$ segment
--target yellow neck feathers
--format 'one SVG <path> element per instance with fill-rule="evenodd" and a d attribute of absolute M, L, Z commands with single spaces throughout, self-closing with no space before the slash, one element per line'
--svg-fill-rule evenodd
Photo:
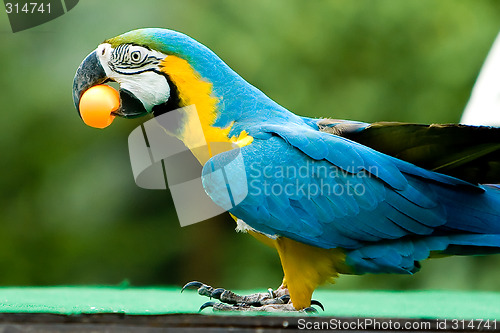
<path fill-rule="evenodd" d="M 212 142 L 233 142 L 241 146 L 251 143 L 251 137 L 247 136 L 243 131 L 238 138 L 228 138 L 230 127 L 224 129 L 213 126 L 217 115 L 216 110 L 218 99 L 212 95 L 212 84 L 203 80 L 197 72 L 191 67 L 187 61 L 175 56 L 169 55 L 160 64 L 160 70 L 168 75 L 170 79 L 177 89 L 180 102 L 180 107 L 195 105 L 198 120 L 195 115 L 188 118 L 178 136 L 189 149 L 194 149 Z M 192 150 L 203 165 L 211 156 L 210 146 L 208 146 L 208 154 L 202 152 L 198 149 Z M 201 132 L 196 128 L 199 128 L 198 119 L 201 124 Z"/>

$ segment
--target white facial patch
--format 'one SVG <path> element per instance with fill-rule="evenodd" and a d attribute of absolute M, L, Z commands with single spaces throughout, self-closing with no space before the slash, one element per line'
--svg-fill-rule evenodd
<path fill-rule="evenodd" d="M 170 98 L 170 88 L 166 79 L 163 75 L 158 74 L 154 72 L 141 72 L 143 73 L 136 74 L 132 76 L 119 74 L 118 78 L 117 76 L 112 78 L 119 83 L 121 88 L 131 92 L 141 101 L 148 112 L 151 112 L 153 107 L 164 103 Z"/>
<path fill-rule="evenodd" d="M 109 78 L 120 84 L 120 88 L 127 90 L 134 94 L 142 103 L 147 111 L 151 112 L 153 107 L 164 103 L 170 98 L 170 89 L 166 77 L 159 73 L 159 62 L 168 56 L 158 51 L 151 50 L 137 45 L 125 44 L 120 45 L 116 48 L 112 48 L 110 44 L 105 43 L 98 46 L 96 53 L 107 76 Z"/>

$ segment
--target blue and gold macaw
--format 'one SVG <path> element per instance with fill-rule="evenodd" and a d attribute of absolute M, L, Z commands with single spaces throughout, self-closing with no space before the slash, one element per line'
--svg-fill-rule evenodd
<path fill-rule="evenodd" d="M 114 113 L 126 119 L 151 114 L 156 116 L 184 106 L 195 105 L 207 142 L 232 142 L 237 144 L 247 167 L 245 171 L 249 188 L 247 198 L 229 210 L 237 222 L 237 230 L 246 232 L 277 250 L 284 272 L 283 284 L 276 290 L 244 297 L 197 282 L 191 282 L 186 286 L 198 288 L 199 293 L 223 301 L 207 304 L 217 309 L 292 310 L 310 309 L 313 291 L 321 284 L 332 281 L 340 274 L 388 273 L 413 274 L 419 270 L 421 261 L 432 256 L 465 255 L 500 253 L 500 187 L 492 184 L 500 183 L 500 128 L 455 125 L 424 125 L 397 123 L 369 123 L 329 119 L 315 119 L 298 116 L 279 105 L 238 75 L 208 48 L 182 33 L 164 29 L 149 28 L 132 31 L 105 41 L 83 61 L 75 76 L 73 95 L 77 109 L 81 95 L 90 87 L 110 81 L 120 83 L 121 107 Z M 204 167 L 203 174 L 207 175 L 215 168 L 224 166 L 231 152 L 224 152 L 208 158 L 197 156 Z M 216 203 L 226 184 L 204 178 L 204 189 Z M 194 148 L 188 118 L 184 120 L 175 134 L 189 148 Z"/>

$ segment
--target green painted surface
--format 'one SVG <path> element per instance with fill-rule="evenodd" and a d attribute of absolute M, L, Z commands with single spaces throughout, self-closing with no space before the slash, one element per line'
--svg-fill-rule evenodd
<path fill-rule="evenodd" d="M 196 313 L 200 305 L 209 299 L 200 296 L 194 291 L 186 291 L 181 294 L 179 288 L 130 288 L 108 287 L 29 287 L 9 288 L 0 288 L 0 313 L 45 313 L 66 314 L 95 313 L 119 313 L 135 315 L 186 313 Z M 488 292 L 424 291 L 397 292 L 379 291 L 342 291 L 320 290 L 315 292 L 314 298 L 319 300 L 324 304 L 326 311 L 318 314 L 329 316 L 368 317 L 418 318 L 487 319 L 500 319 L 500 293 Z M 212 314 L 212 310 L 206 309 L 203 313 Z"/>

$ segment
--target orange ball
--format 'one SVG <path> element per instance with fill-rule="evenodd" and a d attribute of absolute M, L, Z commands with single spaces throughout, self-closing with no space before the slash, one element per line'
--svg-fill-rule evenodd
<path fill-rule="evenodd" d="M 79 106 L 80 114 L 84 122 L 89 126 L 97 128 L 104 128 L 110 125 L 113 121 L 115 117 L 112 112 L 117 110 L 120 106 L 120 99 L 118 91 L 111 87 L 106 85 L 96 85 L 85 91 L 80 100 Z"/>

